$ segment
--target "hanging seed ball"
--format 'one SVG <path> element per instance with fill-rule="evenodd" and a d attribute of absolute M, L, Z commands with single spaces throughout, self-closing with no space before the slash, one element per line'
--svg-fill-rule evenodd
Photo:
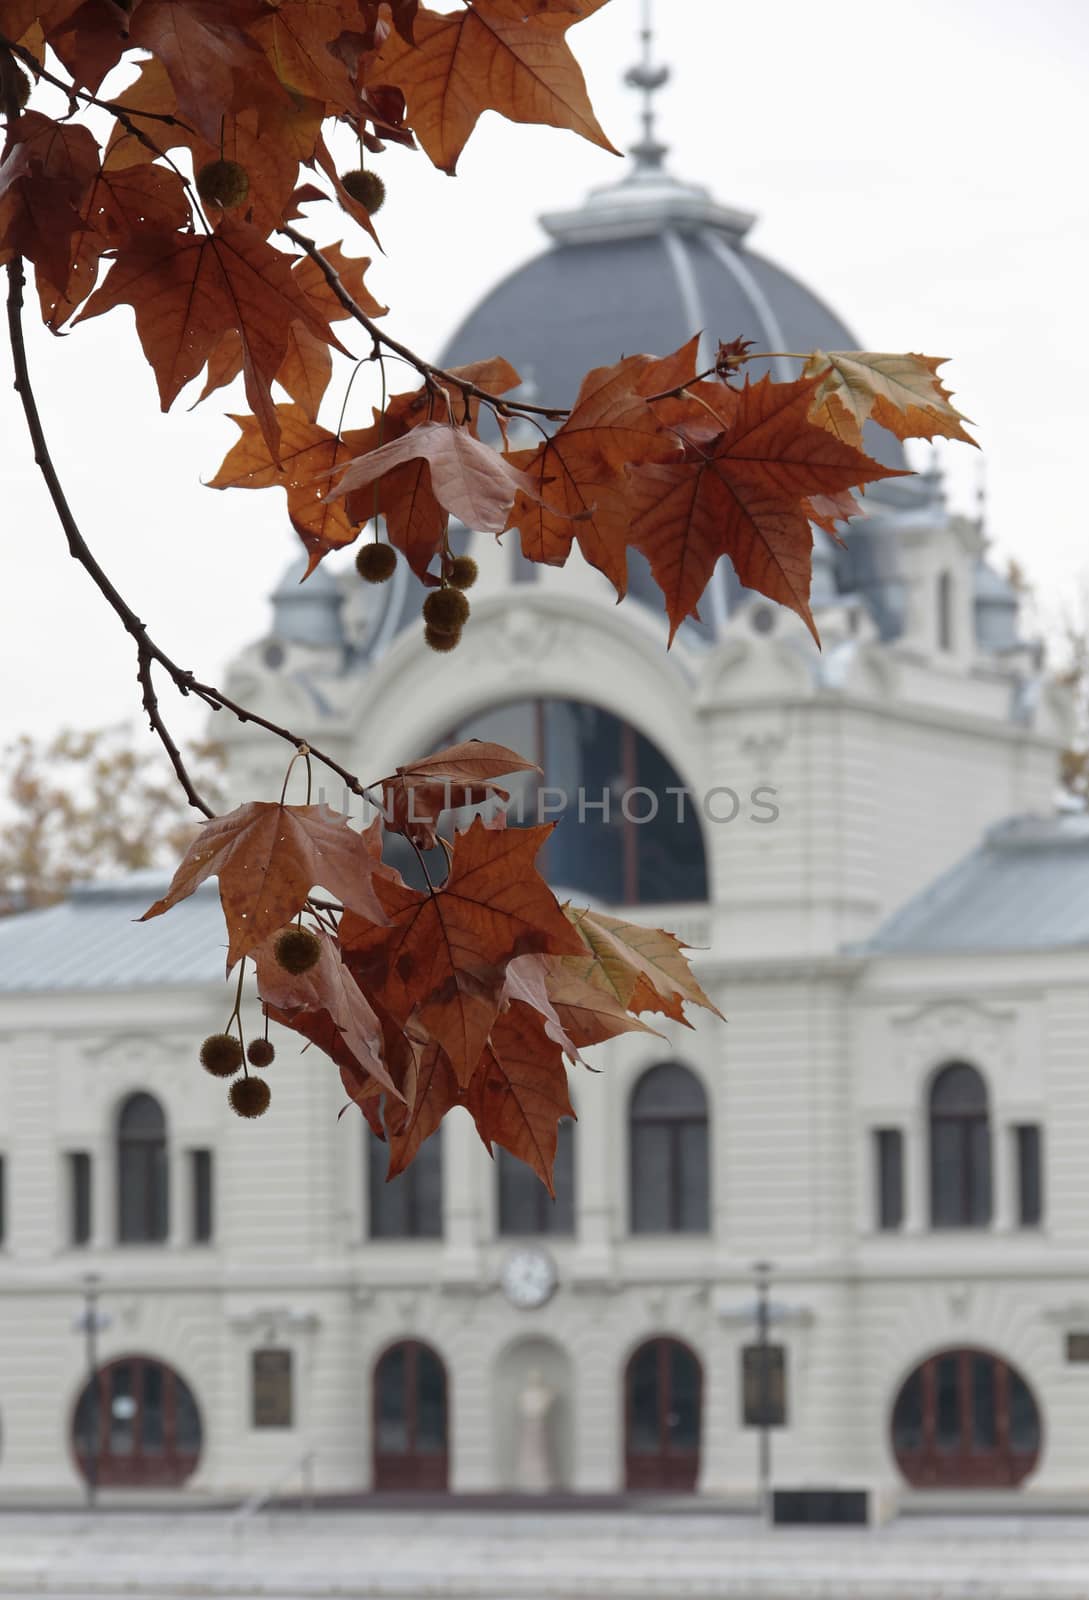
<path fill-rule="evenodd" d="M 238 1038 L 233 1035 L 219 1032 L 208 1037 L 203 1041 L 200 1051 L 200 1061 L 205 1070 L 217 1077 L 230 1077 L 241 1067 L 243 1059 L 242 1047 Z"/>
<path fill-rule="evenodd" d="M 441 653 L 447 653 L 456 648 L 461 639 L 462 633 L 461 629 L 446 632 L 427 625 L 424 633 L 425 641 L 432 650 Z"/>
<path fill-rule="evenodd" d="M 374 171 L 367 169 L 354 169 L 344 174 L 341 179 L 342 185 L 351 197 L 372 214 L 380 210 L 386 195 L 386 187 L 382 178 Z"/>
<path fill-rule="evenodd" d="M 359 575 L 364 581 L 374 584 L 380 584 L 389 580 L 396 569 L 397 561 L 396 552 L 390 545 L 382 543 L 371 543 L 361 547 L 356 557 L 355 566 Z"/>
<path fill-rule="evenodd" d="M 241 205 L 249 195 L 250 184 L 247 170 L 237 162 L 223 159 L 217 159 L 203 166 L 196 175 L 196 187 L 201 199 L 222 209 L 229 209 Z"/>
<path fill-rule="evenodd" d="M 294 975 L 299 975 L 313 968 L 321 957 L 321 943 L 317 935 L 308 929 L 294 926 L 282 931 L 276 938 L 273 948 L 274 957 L 281 968 Z"/>
<path fill-rule="evenodd" d="M 246 1076 L 236 1080 L 231 1085 L 229 1091 L 229 1101 L 232 1108 L 239 1116 L 247 1118 L 259 1117 L 267 1110 L 271 1097 L 269 1085 L 265 1080 Z"/>
<path fill-rule="evenodd" d="M 463 555 L 455 558 L 452 563 L 447 575 L 447 581 L 456 590 L 463 591 L 471 589 L 477 580 L 479 571 L 477 563 L 472 557 Z"/>
<path fill-rule="evenodd" d="M 266 1068 L 272 1063 L 275 1057 L 275 1048 L 271 1042 L 264 1038 L 258 1038 L 251 1041 L 247 1050 L 247 1057 L 249 1064 L 256 1068 Z"/>
<path fill-rule="evenodd" d="M 430 628 L 443 632 L 450 632 L 461 629 L 468 618 L 470 611 L 469 602 L 458 589 L 446 587 L 431 591 L 423 602 L 423 617 Z"/>
<path fill-rule="evenodd" d="M 31 88 L 31 79 L 14 60 L 5 53 L 0 53 L 0 115 L 4 114 L 10 95 L 20 110 L 26 106 Z"/>

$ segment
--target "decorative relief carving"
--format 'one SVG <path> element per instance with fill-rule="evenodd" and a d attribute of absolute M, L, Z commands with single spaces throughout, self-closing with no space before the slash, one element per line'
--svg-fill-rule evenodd
<path fill-rule="evenodd" d="M 992 1079 L 1011 1076 L 1015 1062 L 1015 1036 L 1016 1014 L 1012 1009 L 989 1008 L 969 1001 L 943 1000 L 892 1019 L 898 1064 L 902 1071 L 920 1077 L 945 1060 L 964 1059 L 979 1067 Z"/>

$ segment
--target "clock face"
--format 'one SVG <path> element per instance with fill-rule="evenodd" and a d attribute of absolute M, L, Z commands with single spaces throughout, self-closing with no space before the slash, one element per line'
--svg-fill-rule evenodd
<path fill-rule="evenodd" d="M 534 1309 L 543 1305 L 550 1299 L 557 1285 L 556 1267 L 550 1255 L 542 1249 L 525 1247 L 514 1251 L 506 1258 L 501 1273 L 501 1282 L 503 1290 L 511 1304 L 520 1309 Z"/>

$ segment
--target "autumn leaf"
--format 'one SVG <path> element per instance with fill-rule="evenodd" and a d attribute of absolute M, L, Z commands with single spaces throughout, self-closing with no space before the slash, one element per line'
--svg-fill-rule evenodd
<path fill-rule="evenodd" d="M 478 1069 L 466 1090 L 465 1103 L 486 1146 L 498 1144 L 536 1171 L 554 1199 L 553 1172 L 560 1120 L 574 1117 L 561 1048 L 547 1036 L 541 1016 L 520 1001 L 515 1001 L 494 1023 Z"/>
<path fill-rule="evenodd" d="M 817 351 L 808 358 L 802 376 L 820 379 L 812 397 L 809 419 L 852 446 L 861 444 L 864 423 L 871 418 L 900 439 L 946 437 L 974 445 L 976 441 L 960 425 L 966 420 L 950 403 L 950 395 L 936 374 L 947 359 L 910 354 Z"/>
<path fill-rule="evenodd" d="M 156 375 L 163 411 L 168 409 L 184 385 L 197 375 L 225 334 L 233 327 L 241 336 L 246 393 L 274 457 L 278 450 L 279 426 L 270 387 L 286 355 L 290 325 L 298 319 L 319 339 L 342 349 L 292 275 L 290 258 L 272 248 L 251 225 L 225 219 L 212 235 L 190 236 L 150 232 L 121 247 L 106 280 L 90 299 L 76 323 L 104 313 L 123 303 L 133 305 L 139 338 Z"/>
<path fill-rule="evenodd" d="M 278 86 L 258 45 L 248 32 L 263 10 L 256 0 L 142 0 L 133 8 L 129 28 L 130 43 L 147 50 L 162 63 L 170 79 L 182 118 L 212 143 L 218 143 L 225 114 L 253 103 L 254 91 L 260 86 L 274 91 Z"/>
<path fill-rule="evenodd" d="M 778 384 L 767 378 L 736 393 L 715 385 L 725 398 L 727 421 L 693 411 L 685 459 L 675 463 L 638 465 L 630 470 L 631 540 L 646 555 L 666 599 L 671 641 L 685 616 L 698 616 L 698 602 L 721 555 L 729 555 L 741 583 L 796 611 L 817 638 L 809 603 L 812 537 L 804 498 L 809 495 L 836 495 L 865 482 L 898 475 L 811 423 L 807 415 L 818 378 Z"/>
<path fill-rule="evenodd" d="M 428 1032 L 444 1044 L 459 1083 L 468 1084 L 499 1009 L 505 967 L 515 956 L 531 952 L 580 954 L 584 945 L 532 863 L 552 825 L 512 830 L 488 829 L 478 817 L 468 830 L 455 834 L 452 863 L 446 885 L 431 895 L 381 880 L 375 886 L 389 917 L 389 927 L 379 929 L 346 914 L 340 925 L 340 938 L 349 965 L 368 993 L 373 995 L 400 1021 L 415 1015 Z"/>
<path fill-rule="evenodd" d="M 598 957 L 585 954 L 581 956 L 528 955 L 516 958 L 507 968 L 507 993 L 534 1006 L 545 1019 L 546 1032 L 569 1054 L 629 1031 L 654 1032 L 622 1005 L 614 990 L 604 987 L 599 980 Z"/>
<path fill-rule="evenodd" d="M 565 906 L 565 911 L 593 960 L 579 975 L 617 1000 L 626 1011 L 658 1011 L 677 1021 L 686 1022 L 682 1007 L 686 1003 L 695 1004 L 723 1016 L 693 976 L 681 941 L 664 930 L 649 928 L 583 908 Z"/>
<path fill-rule="evenodd" d="M 329 114 L 350 113 L 357 108 L 357 94 L 344 64 L 328 47 L 360 14 L 355 0 L 277 0 L 276 4 L 253 24 L 251 34 L 261 47 L 272 70 L 281 83 L 294 94 L 307 96 L 323 101 Z"/>
<path fill-rule="evenodd" d="M 251 953 L 294 918 L 315 886 L 329 891 L 361 917 L 383 924 L 387 916 L 375 892 L 376 859 L 371 841 L 351 829 L 347 818 L 324 805 L 295 806 L 265 802 L 249 802 L 204 824 L 175 873 L 166 895 L 155 903 L 139 920 L 158 916 L 192 894 L 206 878 L 216 874 L 229 937 L 227 971 L 244 956 Z"/>
<path fill-rule="evenodd" d="M 576 403 L 563 425 L 538 447 L 507 457 L 534 482 L 535 495 L 518 494 L 508 524 L 519 528 L 523 553 L 529 560 L 562 566 L 576 537 L 584 558 L 608 576 L 621 596 L 626 592 L 628 513 L 622 497 L 612 492 L 629 464 L 669 461 L 682 453 L 676 436 L 666 431 L 636 387 L 647 375 L 647 367 L 659 365 L 640 355 L 590 372 L 584 379 Z"/>
<path fill-rule="evenodd" d="M 462 1092 L 445 1052 L 437 1042 L 431 1041 L 421 1047 L 416 1067 L 414 1099 L 403 1105 L 387 1103 L 384 1109 L 384 1126 L 391 1153 L 386 1180 L 396 1177 L 407 1168 L 426 1139 L 436 1131 L 446 1113 L 462 1100 Z"/>
<path fill-rule="evenodd" d="M 276 935 L 253 952 L 258 993 L 272 1019 L 302 1034 L 335 1060 L 347 1065 L 346 1057 L 362 1072 L 400 1099 L 401 1090 L 388 1071 L 383 1058 L 383 1030 L 379 1020 L 359 986 L 343 964 L 336 941 L 319 932 L 320 954 L 317 964 L 302 974 L 292 975 L 279 965 L 273 952 Z"/>
<path fill-rule="evenodd" d="M 99 147 L 90 132 L 79 124 L 58 123 L 34 111 L 25 111 L 12 128 L 10 148 L 0 168 L 0 265 L 20 255 L 29 259 L 57 290 L 63 291 L 68 282 L 74 239 L 82 225 L 82 207 L 99 170 Z"/>
<path fill-rule="evenodd" d="M 595 118 L 581 72 L 563 37 L 568 27 L 600 8 L 606 0 L 582 0 L 576 5 L 542 7 L 519 0 L 474 0 L 467 8 L 445 16 L 420 7 L 414 23 L 414 45 L 392 32 L 368 68 L 368 83 L 392 83 L 404 93 L 411 125 L 433 164 L 453 174 L 459 156 L 481 113 L 491 108 L 514 122 L 538 123 L 570 129 L 616 154 Z"/>
<path fill-rule="evenodd" d="M 509 793 L 497 785 L 493 779 L 516 771 L 541 770 L 515 753 L 497 744 L 473 739 L 451 746 L 406 766 L 399 767 L 394 774 L 379 780 L 383 795 L 383 819 L 388 830 L 408 835 L 420 848 L 429 849 L 436 843 L 435 822 L 442 810 L 480 803 L 493 794 L 506 801 Z"/>

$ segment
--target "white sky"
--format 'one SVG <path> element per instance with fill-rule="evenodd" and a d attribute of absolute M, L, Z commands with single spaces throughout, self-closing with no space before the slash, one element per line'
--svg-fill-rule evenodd
<path fill-rule="evenodd" d="M 1089 198 L 1086 182 L 1089 9 L 1079 0 L 915 0 L 911 8 L 860 0 L 772 0 L 742 7 L 723 0 L 659 0 L 661 53 L 675 73 L 659 104 L 673 172 L 760 216 L 749 241 L 827 298 L 867 346 L 953 356 L 946 380 L 985 448 L 989 526 L 999 558 L 1016 555 L 1053 612 L 1088 568 L 1081 475 L 1085 449 Z M 203 489 L 237 434 L 224 412 L 246 410 L 241 394 L 221 392 L 190 414 L 182 401 L 164 418 L 128 312 L 120 310 L 56 339 L 31 326 L 30 354 L 48 434 L 73 507 L 96 553 L 160 641 L 184 665 L 213 680 L 236 649 L 267 630 L 267 595 L 295 548 L 280 495 Z M 544 245 L 535 215 L 576 202 L 587 188 L 620 176 L 619 162 L 567 133 L 513 126 L 488 113 L 467 148 L 455 181 L 395 147 L 379 159 L 391 193 L 379 222 L 387 255 L 371 270 L 371 289 L 392 306 L 389 328 L 429 355 L 494 281 Z M 67 552 L 33 462 L 8 377 L 0 379 L 0 530 L 6 557 L 0 601 L 0 747 L 18 732 L 97 726 L 138 714 L 132 645 Z M 619 146 L 632 140 L 637 106 L 619 78 L 636 56 L 637 0 L 615 0 L 569 35 L 603 124 Z M 977 452 L 955 445 L 944 452 L 954 504 L 972 510 L 979 467 Z M 364 237 L 330 208 L 315 230 L 321 243 L 343 236 L 353 254 L 371 254 Z M 189 735 L 200 717 L 182 707 L 176 725 Z M 348 367 L 331 389 L 334 423 Z M 164 685 L 168 713 L 179 703 Z"/>

